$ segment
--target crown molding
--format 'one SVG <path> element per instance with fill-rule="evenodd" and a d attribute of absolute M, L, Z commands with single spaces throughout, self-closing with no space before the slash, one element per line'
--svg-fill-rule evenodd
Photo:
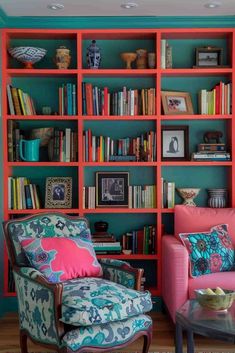
<path fill-rule="evenodd" d="M 163 16 L 161 17 L 152 16 L 146 17 L 132 17 L 128 16 L 122 17 L 113 16 L 99 17 L 69 17 L 69 22 L 67 17 L 8 17 L 0 8 L 0 28 L 54 28 L 58 27 L 59 28 L 179 28 L 177 27 L 185 28 L 189 27 L 202 28 L 209 28 L 215 27 L 219 28 L 226 27 L 228 28 L 235 27 L 235 16 L 216 16 L 196 17 L 192 16 L 184 17 L 186 16 L 168 17 Z"/>

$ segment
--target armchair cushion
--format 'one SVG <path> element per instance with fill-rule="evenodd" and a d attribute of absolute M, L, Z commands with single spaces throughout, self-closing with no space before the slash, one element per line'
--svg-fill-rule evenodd
<path fill-rule="evenodd" d="M 102 269 L 97 260 L 96 255 L 91 242 L 80 238 L 55 238 L 38 238 L 34 239 L 32 238 L 21 240 L 21 244 L 31 265 L 38 270 L 51 282 L 56 283 L 79 277 L 94 277 L 102 275 Z"/>
<path fill-rule="evenodd" d="M 228 226 L 225 224 L 212 227 L 210 231 L 206 232 L 188 233 L 183 233 L 179 234 L 180 237 L 183 243 L 186 247 L 189 253 L 190 263 L 190 276 L 198 276 L 211 273 L 229 271 L 233 268 L 234 264 L 234 251 L 231 238 L 228 233 Z"/>
<path fill-rule="evenodd" d="M 130 318 L 126 320 L 98 325 L 85 327 L 79 327 L 65 334 L 63 341 L 66 347 L 70 347 L 71 351 L 75 351 L 79 349 L 84 348 L 89 346 L 89 352 L 92 347 L 106 348 L 118 346 L 125 343 L 134 335 L 141 331 L 146 331 L 152 325 L 152 321 L 150 317 L 146 315 L 141 315 L 137 317 Z"/>
<path fill-rule="evenodd" d="M 65 323 L 77 326 L 86 326 L 100 324 L 104 324 L 109 322 L 122 320 L 150 311 L 152 307 L 151 296 L 148 291 L 142 292 L 127 288 L 119 284 L 99 278 L 81 278 L 79 279 L 71 280 L 64 283 L 62 302 L 62 321 Z"/>

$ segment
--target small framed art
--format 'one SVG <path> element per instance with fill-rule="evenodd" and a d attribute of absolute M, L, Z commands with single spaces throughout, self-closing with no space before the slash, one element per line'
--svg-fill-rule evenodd
<path fill-rule="evenodd" d="M 46 191 L 45 204 L 45 208 L 71 208 L 72 206 L 72 178 L 70 177 L 47 177 L 46 182 Z"/>
<path fill-rule="evenodd" d="M 96 207 L 128 207 L 128 199 L 129 177 L 129 172 L 96 172 Z"/>
<path fill-rule="evenodd" d="M 222 48 L 207 46 L 209 47 L 196 48 L 196 67 L 200 67 L 204 68 L 209 67 L 217 67 L 222 65 Z"/>
<path fill-rule="evenodd" d="M 163 113 L 166 115 L 176 115 L 193 114 L 193 108 L 190 94 L 187 92 L 162 91 L 161 94 Z"/>
<path fill-rule="evenodd" d="M 162 148 L 162 161 L 184 161 L 188 160 L 189 156 L 189 139 L 188 141 L 189 130 L 187 125 L 177 126 L 167 125 L 161 126 Z"/>

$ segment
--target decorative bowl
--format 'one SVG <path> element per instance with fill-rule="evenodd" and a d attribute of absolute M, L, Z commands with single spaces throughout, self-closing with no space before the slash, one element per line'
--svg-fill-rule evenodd
<path fill-rule="evenodd" d="M 183 204 L 189 206 L 196 206 L 195 202 L 193 200 L 199 193 L 200 192 L 200 188 L 177 188 L 177 190 L 179 194 L 183 199 L 184 200 Z"/>
<path fill-rule="evenodd" d="M 132 253 L 132 250 L 125 249 L 121 251 L 124 253 L 122 254 L 129 255 Z"/>
<path fill-rule="evenodd" d="M 25 64 L 25 68 L 30 69 L 32 69 L 34 64 L 42 59 L 45 55 L 47 51 L 46 49 L 35 47 L 26 46 L 28 47 L 21 46 L 19 47 L 9 48 L 8 51 L 12 57 L 21 62 Z"/>
<path fill-rule="evenodd" d="M 131 64 L 135 59 L 136 61 L 137 56 L 137 53 L 131 52 L 124 52 L 120 54 L 120 55 L 122 59 L 126 64 L 126 69 L 131 69 Z"/>
<path fill-rule="evenodd" d="M 207 289 L 197 289 L 199 290 L 194 290 L 196 297 L 196 298 L 201 306 L 207 309 L 214 311 L 224 311 L 231 307 L 235 298 L 235 292 L 232 290 L 223 290 L 225 294 L 210 294 L 206 293 Z M 215 288 L 211 290 L 215 291 Z"/>

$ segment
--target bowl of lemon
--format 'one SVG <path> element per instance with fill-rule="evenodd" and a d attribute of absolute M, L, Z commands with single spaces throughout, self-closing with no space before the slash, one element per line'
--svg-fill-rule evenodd
<path fill-rule="evenodd" d="M 231 307 L 235 298 L 235 292 L 232 290 L 221 289 L 219 286 L 214 289 L 209 288 L 205 289 L 199 289 L 194 291 L 195 293 L 196 298 L 201 306 L 207 309 L 215 311 L 224 311 Z"/>

